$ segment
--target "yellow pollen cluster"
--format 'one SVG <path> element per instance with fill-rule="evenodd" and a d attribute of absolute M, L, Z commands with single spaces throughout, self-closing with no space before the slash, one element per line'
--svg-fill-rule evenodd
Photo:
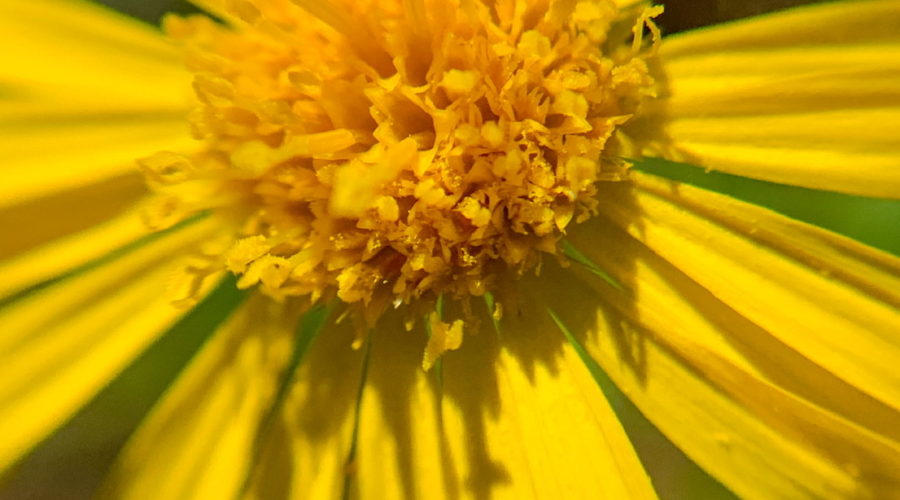
<path fill-rule="evenodd" d="M 592 215 L 599 181 L 621 179 L 628 165 L 616 157 L 617 127 L 633 116 L 654 85 L 644 61 L 656 44 L 644 36 L 645 28 L 658 35 L 650 19 L 662 9 L 638 6 L 624 13 L 610 0 L 230 0 L 226 27 L 203 17 L 167 19 L 166 31 L 184 44 L 199 103 L 189 121 L 204 150 L 187 157 L 162 152 L 140 163 L 160 197 L 150 223 L 163 226 L 196 211 L 210 210 L 232 222 L 218 257 L 220 264 L 240 276 L 239 287 L 257 286 L 273 296 L 336 294 L 343 301 L 379 311 L 389 306 L 446 296 L 457 299 L 489 292 L 503 273 L 522 273 L 538 265 L 541 252 L 555 254 L 568 225 Z M 433 324 L 447 350 L 461 341 L 461 326 Z"/>

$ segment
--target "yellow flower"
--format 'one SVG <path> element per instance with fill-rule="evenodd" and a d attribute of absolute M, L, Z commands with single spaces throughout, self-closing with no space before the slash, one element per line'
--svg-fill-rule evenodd
<path fill-rule="evenodd" d="M 100 491 L 109 498 L 651 498 L 657 495 L 612 406 L 608 377 L 650 421 L 691 459 L 739 496 L 750 498 L 898 498 L 900 492 L 900 258 L 760 207 L 668 178 L 674 164 L 637 158 L 665 158 L 760 180 L 877 198 L 900 198 L 900 10 L 894 0 L 832 2 L 660 39 L 654 20 L 662 8 L 613 0 L 198 0 L 224 24 L 202 17 L 168 18 L 164 28 L 179 50 L 154 31 L 86 3 L 45 0 L 0 4 L 0 24 L 8 47 L 0 53 L 3 181 L 0 185 L 0 332 L 0 471 L 10 469 L 134 364 L 168 340 L 195 354 L 126 444 Z"/>

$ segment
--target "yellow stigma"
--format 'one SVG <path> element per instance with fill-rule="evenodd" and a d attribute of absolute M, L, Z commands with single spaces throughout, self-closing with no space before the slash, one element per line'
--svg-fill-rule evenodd
<path fill-rule="evenodd" d="M 218 263 L 240 276 L 239 287 L 257 286 L 275 297 L 333 295 L 379 313 L 388 305 L 478 296 L 493 289 L 502 275 L 523 273 L 537 266 L 542 253 L 554 254 L 569 224 L 592 215 L 600 181 L 622 179 L 628 164 L 617 158 L 617 127 L 633 116 L 653 85 L 644 60 L 655 43 L 644 39 L 645 28 L 656 34 L 650 18 L 662 9 L 638 7 L 621 13 L 613 0 L 330 0 L 234 0 L 227 2 L 230 28 L 201 17 L 167 19 L 167 33 L 183 42 L 199 103 L 189 120 L 203 150 L 186 158 L 165 152 L 140 162 L 161 199 L 150 222 L 162 226 L 195 211 L 208 210 L 230 222 Z M 442 326 L 434 319 L 435 347 L 427 355 L 432 360 L 461 341 L 461 325 Z"/>

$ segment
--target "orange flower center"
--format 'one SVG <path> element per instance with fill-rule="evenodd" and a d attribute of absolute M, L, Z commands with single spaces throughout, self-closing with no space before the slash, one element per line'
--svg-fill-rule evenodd
<path fill-rule="evenodd" d="M 622 179 L 628 164 L 617 157 L 619 126 L 633 116 L 654 85 L 644 61 L 654 46 L 643 39 L 645 27 L 659 35 L 649 18 L 662 9 L 640 7 L 621 13 L 613 1 L 483 0 L 261 0 L 228 2 L 228 27 L 202 17 L 167 19 L 167 33 L 184 43 L 199 103 L 189 121 L 204 148 L 189 157 L 164 152 L 140 162 L 161 200 L 150 222 L 162 226 L 195 211 L 209 210 L 231 221 L 227 247 L 221 253 L 221 264 L 240 276 L 239 287 L 257 286 L 273 296 L 336 294 L 341 300 L 375 310 L 445 295 L 456 299 L 488 293 L 504 274 L 523 273 L 536 267 L 543 253 L 555 254 L 568 226 L 593 214 L 599 181 Z"/>

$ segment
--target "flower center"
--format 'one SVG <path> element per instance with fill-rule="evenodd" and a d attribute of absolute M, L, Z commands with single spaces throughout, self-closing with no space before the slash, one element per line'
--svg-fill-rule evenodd
<path fill-rule="evenodd" d="M 208 210 L 231 221 L 227 247 L 221 253 L 221 264 L 240 276 L 239 287 L 256 286 L 275 296 L 336 294 L 342 301 L 376 309 L 445 295 L 454 298 L 483 295 L 505 274 L 523 273 L 537 266 L 542 253 L 554 254 L 569 225 L 593 214 L 599 181 L 622 179 L 628 164 L 617 158 L 617 127 L 633 115 L 653 84 L 644 60 L 650 51 L 643 35 L 645 27 L 658 34 L 650 19 L 662 9 L 637 7 L 630 13 L 620 12 L 613 1 L 576 0 L 331 0 L 239 0 L 228 2 L 229 28 L 202 17 L 166 20 L 167 33 L 184 42 L 199 104 L 189 120 L 204 149 L 187 157 L 164 152 L 140 162 L 161 200 L 152 222 L 161 226 L 192 212 Z"/>

